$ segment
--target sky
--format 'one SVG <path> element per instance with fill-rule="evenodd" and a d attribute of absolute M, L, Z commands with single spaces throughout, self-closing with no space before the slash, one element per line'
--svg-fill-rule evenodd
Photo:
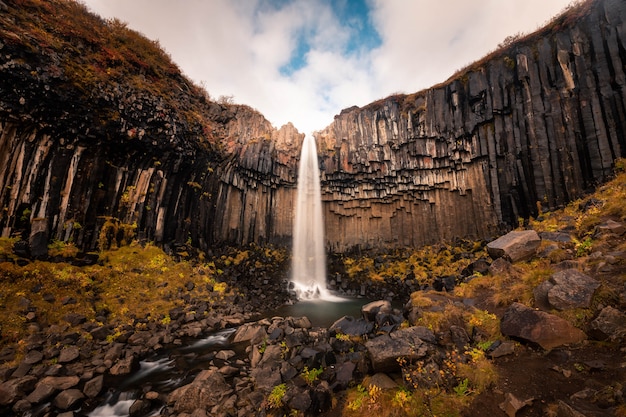
<path fill-rule="evenodd" d="M 81 0 L 91 11 L 105 18 L 117 18 L 152 40 L 157 40 L 185 75 L 204 88 L 214 99 L 229 98 L 235 103 L 248 105 L 258 110 L 278 129 L 289 121 L 301 132 L 306 133 L 324 129 L 343 108 L 361 106 L 396 93 L 414 93 L 446 80 L 454 73 L 496 49 L 509 36 L 532 33 L 564 10 L 573 0 L 180 0 Z"/>

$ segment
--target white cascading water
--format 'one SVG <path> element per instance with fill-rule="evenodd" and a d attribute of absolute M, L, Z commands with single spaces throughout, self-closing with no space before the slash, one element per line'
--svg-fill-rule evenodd
<path fill-rule="evenodd" d="M 309 299 L 314 298 L 329 298 L 326 286 L 326 258 L 324 246 L 324 225 L 323 221 L 319 172 L 316 145 L 313 137 L 309 135 L 304 137 L 299 165 L 296 208 L 293 233 L 292 281 L 299 298 Z"/>

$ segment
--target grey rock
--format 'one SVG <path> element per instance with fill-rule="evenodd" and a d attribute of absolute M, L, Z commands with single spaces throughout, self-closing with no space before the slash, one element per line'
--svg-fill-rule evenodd
<path fill-rule="evenodd" d="M 420 359 L 426 356 L 432 348 L 430 345 L 419 338 L 419 332 L 413 328 L 408 328 L 395 331 L 387 335 L 382 335 L 367 341 L 365 345 L 370 357 L 373 368 L 376 372 L 382 372 L 395 371 L 399 369 L 398 359 L 402 357 L 408 360 L 415 360 Z"/>
<path fill-rule="evenodd" d="M 501 331 L 503 335 L 534 343 L 549 351 L 556 347 L 580 342 L 586 339 L 585 333 L 560 317 L 545 312 L 532 309 L 520 303 L 513 303 L 505 312 L 500 322 Z"/>
<path fill-rule="evenodd" d="M 512 231 L 505 235 L 487 244 L 487 250 L 490 256 L 494 259 L 506 256 L 514 263 L 520 261 L 528 259 L 534 256 L 541 242 L 541 239 L 535 230 L 525 230 L 523 231 Z"/>
<path fill-rule="evenodd" d="M 595 290 L 601 285 L 598 281 L 575 269 L 567 269 L 554 273 L 550 278 L 550 282 L 555 285 L 548 289 L 547 296 L 549 305 L 556 309 L 561 310 L 590 307 Z"/>
<path fill-rule="evenodd" d="M 371 322 L 375 320 L 376 316 L 379 312 L 387 314 L 391 314 L 392 310 L 391 302 L 386 300 L 381 300 L 377 301 L 373 301 L 361 307 L 361 311 L 363 316 L 366 320 Z"/>
<path fill-rule="evenodd" d="M 626 314 L 613 307 L 610 306 L 603 308 L 599 315 L 590 324 L 590 335 L 599 340 L 609 340 L 613 342 L 622 342 L 626 340 Z"/>

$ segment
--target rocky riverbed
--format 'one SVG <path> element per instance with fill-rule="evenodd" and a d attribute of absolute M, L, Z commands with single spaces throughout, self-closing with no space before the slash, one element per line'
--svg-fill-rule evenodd
<path fill-rule="evenodd" d="M 15 254 L 3 257 L 3 288 L 22 288 L 13 294 L 2 293 L 3 347 L 0 353 L 0 413 L 9 416 L 157 415 L 171 416 L 328 415 L 358 416 L 375 411 L 385 415 L 530 416 L 619 416 L 626 408 L 623 391 L 626 375 L 626 229 L 619 196 L 625 191 L 623 173 L 596 194 L 487 243 L 481 250 L 456 256 L 464 262 L 455 275 L 433 276 L 429 285 L 419 280 L 417 267 L 394 286 L 350 278 L 348 271 L 333 271 L 334 287 L 340 294 L 380 299 L 364 305 L 358 313 L 336 318 L 334 324 L 319 326 L 309 317 L 275 313 L 279 307 L 295 302 L 287 280 L 286 257 L 278 251 L 264 248 L 225 252 L 198 266 L 183 261 L 171 265 L 155 247 L 132 246 L 103 254 L 92 270 L 80 256 L 72 273 L 74 281 L 57 271 L 56 280 L 68 296 L 42 280 L 55 264 L 35 263 Z M 189 246 L 170 250 L 178 258 L 199 256 Z M 116 287 L 104 286 L 103 272 L 119 271 L 121 280 L 105 275 Z M 147 291 L 123 283 L 144 278 Z M 22 332 L 11 343 L 9 329 Z M 384 255 L 372 260 L 383 269 Z M 92 302 L 93 308 L 79 309 Z"/>

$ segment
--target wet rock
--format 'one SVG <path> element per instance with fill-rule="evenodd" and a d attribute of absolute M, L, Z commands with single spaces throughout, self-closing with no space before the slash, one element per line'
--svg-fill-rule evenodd
<path fill-rule="evenodd" d="M 77 389 L 69 389 L 63 391 L 56 396 L 53 402 L 54 406 L 62 410 L 69 410 L 77 407 L 84 397 L 83 393 Z"/>
<path fill-rule="evenodd" d="M 128 412 L 130 417 L 135 417 L 144 415 L 150 410 L 151 406 L 151 402 L 147 400 L 143 399 L 137 399 L 131 405 Z"/>
<path fill-rule="evenodd" d="M 534 310 L 520 303 L 513 303 L 505 312 L 501 320 L 500 328 L 503 335 L 534 343 L 549 351 L 556 347 L 569 344 L 577 343 L 586 339 L 585 333 L 573 326 L 565 320 L 557 316 L 542 311 Z"/>
<path fill-rule="evenodd" d="M 382 335 L 367 341 L 365 345 L 370 357 L 374 371 L 381 372 L 395 371 L 399 369 L 397 360 L 402 357 L 408 360 L 416 360 L 425 357 L 431 349 L 430 345 L 419 338 L 419 332 L 412 328 L 408 328 L 395 331 L 387 335 Z"/>
<path fill-rule="evenodd" d="M 371 322 L 375 321 L 377 314 L 382 313 L 387 314 L 391 314 L 392 310 L 391 302 L 384 300 L 380 300 L 371 302 L 361 307 L 361 312 L 363 316 L 366 320 Z"/>
<path fill-rule="evenodd" d="M 374 324 L 366 321 L 360 318 L 356 319 L 351 316 L 344 316 L 332 324 L 328 330 L 352 336 L 362 336 L 367 334 L 371 332 L 374 328 Z"/>
<path fill-rule="evenodd" d="M 137 367 L 138 363 L 134 355 L 126 358 L 118 360 L 111 368 L 109 372 L 112 375 L 127 375 L 134 371 Z"/>
<path fill-rule="evenodd" d="M 168 395 L 167 403 L 172 406 L 175 413 L 191 413 L 199 408 L 209 410 L 222 403 L 225 399 L 229 398 L 233 391 L 229 384 L 227 384 L 223 376 L 217 370 L 204 370 L 196 377 L 192 383 L 178 388 Z"/>
<path fill-rule="evenodd" d="M 98 396 L 102 390 L 104 381 L 104 375 L 99 375 L 86 382 L 83 388 L 83 393 L 89 398 L 94 398 Z"/>
<path fill-rule="evenodd" d="M 512 231 L 501 237 L 487 244 L 487 250 L 490 256 L 494 259 L 502 257 L 507 257 L 512 263 L 528 259 L 534 256 L 541 242 L 541 239 L 535 230 L 525 230 L 523 231 Z"/>

